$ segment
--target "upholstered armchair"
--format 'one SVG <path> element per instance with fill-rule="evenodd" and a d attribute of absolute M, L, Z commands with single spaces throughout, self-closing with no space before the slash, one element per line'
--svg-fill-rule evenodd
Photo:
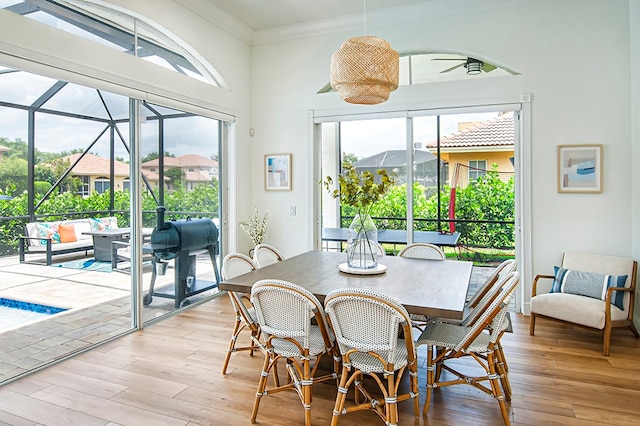
<path fill-rule="evenodd" d="M 634 303 L 637 269 L 637 262 L 631 258 L 574 252 L 564 253 L 561 266 L 556 268 L 554 275 L 536 275 L 532 285 L 530 334 L 534 336 L 536 317 L 549 318 L 600 330 L 604 332 L 603 355 L 608 356 L 610 351 L 610 343 L 612 327 L 628 327 L 636 338 L 640 336 L 633 322 Z M 539 283 L 551 284 L 551 289 L 546 292 Z"/>

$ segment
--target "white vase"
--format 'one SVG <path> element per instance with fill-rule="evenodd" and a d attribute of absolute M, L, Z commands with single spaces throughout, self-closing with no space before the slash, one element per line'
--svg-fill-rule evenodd
<path fill-rule="evenodd" d="M 377 229 L 370 215 L 366 214 L 362 215 L 357 214 L 348 229 L 347 244 L 347 263 L 349 268 L 362 269 L 376 269 L 378 265 L 377 233 Z"/>

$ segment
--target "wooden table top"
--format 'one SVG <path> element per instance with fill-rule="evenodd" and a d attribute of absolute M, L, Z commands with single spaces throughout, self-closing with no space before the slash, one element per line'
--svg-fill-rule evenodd
<path fill-rule="evenodd" d="M 438 261 L 386 256 L 379 258 L 379 263 L 387 266 L 386 272 L 378 275 L 354 275 L 340 272 L 337 265 L 346 262 L 346 253 L 319 251 L 310 251 L 240 276 L 221 281 L 219 285 L 219 289 L 249 293 L 253 284 L 261 279 L 277 279 L 292 282 L 308 289 L 322 302 L 327 294 L 334 289 L 350 287 L 361 287 L 381 292 L 397 300 L 411 313 L 455 319 L 462 319 L 465 301 L 472 270 L 472 262 L 451 260 Z"/>

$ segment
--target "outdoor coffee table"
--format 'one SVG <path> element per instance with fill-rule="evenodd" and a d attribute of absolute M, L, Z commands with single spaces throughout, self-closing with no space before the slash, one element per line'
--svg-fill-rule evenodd
<path fill-rule="evenodd" d="M 93 236 L 94 254 L 95 260 L 98 261 L 111 262 L 112 258 L 112 242 L 119 241 L 127 242 L 129 240 L 130 228 L 117 228 L 119 229 L 114 229 L 82 232 L 84 234 Z"/>

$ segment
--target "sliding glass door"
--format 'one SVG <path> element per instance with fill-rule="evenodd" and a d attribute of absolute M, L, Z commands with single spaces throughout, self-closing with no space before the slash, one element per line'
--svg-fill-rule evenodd
<path fill-rule="evenodd" d="M 384 245 L 389 254 L 397 253 L 405 244 L 424 238 L 424 231 L 459 236 L 455 246 L 444 248 L 448 255 L 465 258 L 478 262 L 497 262 L 501 259 L 515 256 L 515 160 L 517 113 L 499 108 L 493 111 L 486 108 L 481 112 L 470 112 L 450 114 L 437 114 L 428 111 L 408 112 L 401 117 L 346 119 L 322 123 L 322 176 L 330 176 L 335 179 L 346 163 L 353 164 L 358 171 L 386 169 L 396 175 L 396 185 L 371 211 L 379 230 L 392 229 L 407 232 L 404 240 Z M 340 206 L 339 202 L 323 192 L 321 224 L 325 228 L 347 228 L 353 215 L 348 206 Z M 334 241 L 323 241 L 323 248 L 341 250 L 344 244 Z"/>

